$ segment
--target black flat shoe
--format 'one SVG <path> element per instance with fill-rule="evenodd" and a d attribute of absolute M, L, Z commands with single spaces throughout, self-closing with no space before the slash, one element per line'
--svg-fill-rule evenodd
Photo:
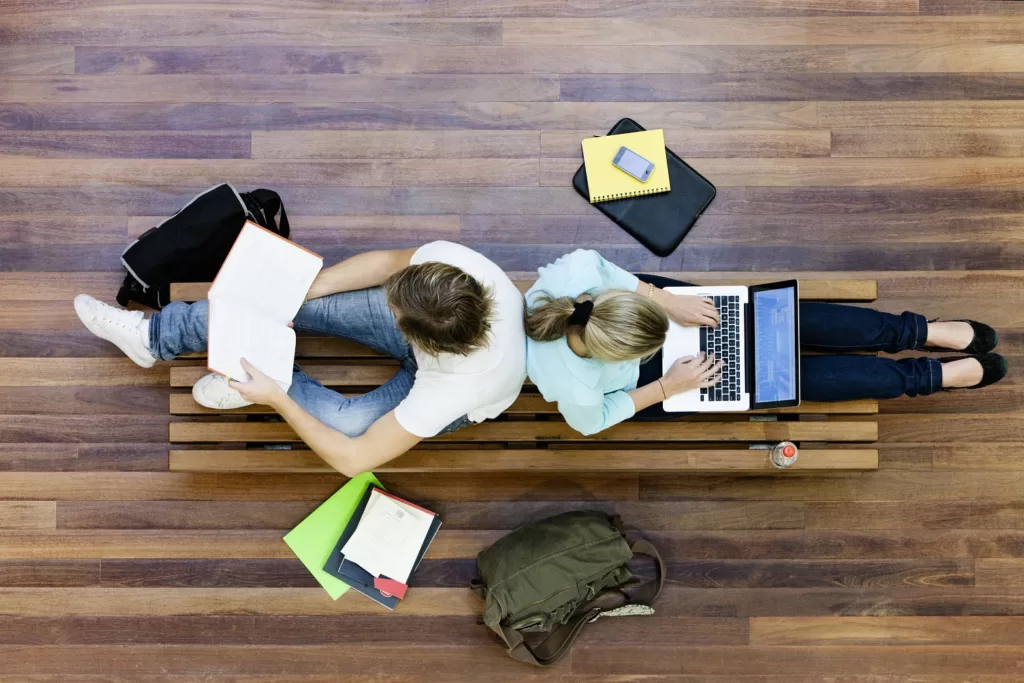
<path fill-rule="evenodd" d="M 950 391 L 958 389 L 979 389 L 996 383 L 1003 379 L 1008 373 L 1008 362 L 1004 357 L 996 353 L 987 353 L 983 355 L 952 357 L 938 359 L 943 363 L 973 358 L 979 362 L 983 369 L 983 376 L 980 382 L 974 385 L 966 387 L 955 387 L 943 388 L 943 391 Z"/>
<path fill-rule="evenodd" d="M 966 354 L 974 356 L 987 354 L 995 349 L 998 343 L 998 336 L 995 330 L 991 327 L 983 323 L 967 319 L 944 321 L 933 320 L 928 323 L 939 322 L 966 322 L 971 326 L 974 333 L 974 336 L 970 344 L 962 350 L 950 349 L 942 347 L 924 346 L 921 350 L 931 351 L 948 350 L 959 351 Z"/>

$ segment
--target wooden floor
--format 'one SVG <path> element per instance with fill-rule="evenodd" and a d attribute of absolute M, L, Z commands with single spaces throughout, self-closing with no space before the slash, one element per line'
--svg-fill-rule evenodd
<path fill-rule="evenodd" d="M 1024 672 L 1024 192 L 1024 3 L 987 0 L 266 0 L 115 2 L 108 0 L 0 0 L 0 599 L 0 682 L 448 683 L 545 679 L 564 683 L 659 682 L 1011 683 Z M 384 483 L 439 510 L 446 523 L 406 602 L 392 616 L 354 594 L 332 603 L 291 556 L 279 537 L 342 482 L 331 475 L 191 475 L 168 472 L 167 368 L 142 371 L 79 328 L 70 299 L 82 290 L 112 299 L 123 245 L 203 188 L 223 180 L 280 190 L 293 217 L 294 237 L 332 260 L 363 250 L 450 239 L 475 247 L 511 271 L 529 271 L 578 246 L 597 248 L 622 266 L 637 270 L 862 271 L 878 278 L 882 309 L 986 320 L 998 328 L 1017 372 L 996 389 L 886 402 L 879 417 L 881 468 L 877 473 L 800 477 L 395 475 Z M 508 661 L 476 621 L 480 606 L 466 588 L 476 550 L 506 529 L 557 511 L 592 506 L 616 511 L 658 543 L 672 572 L 656 618 L 598 621 L 557 669 L 538 673 Z M 718 198 L 680 250 L 656 259 L 575 195 L 569 184 L 583 136 L 603 133 L 623 115 L 665 130 L 669 144 L 719 187 Z"/>

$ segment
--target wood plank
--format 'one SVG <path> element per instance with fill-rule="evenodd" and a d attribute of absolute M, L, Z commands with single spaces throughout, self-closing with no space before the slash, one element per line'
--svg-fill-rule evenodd
<path fill-rule="evenodd" d="M 657 503 L 641 503 L 633 501 L 525 500 L 478 502 L 447 501 L 433 501 L 432 507 L 444 520 L 445 527 L 451 529 L 503 529 L 542 519 L 570 510 L 598 509 L 622 516 L 629 525 L 647 530 L 718 529 L 798 529 L 804 527 L 804 505 L 751 501 L 704 501 Z M 57 510 L 57 526 L 63 529 L 85 528 L 104 529 L 291 529 L 321 503 L 318 499 L 305 501 L 61 501 Z"/>
<path fill-rule="evenodd" d="M 259 558 L 229 559 L 220 558 L 200 559 L 191 557 L 184 559 L 103 559 L 100 586 L 113 588 L 184 587 L 199 588 L 257 587 L 276 588 L 319 586 L 317 581 L 302 564 L 292 559 L 263 559 Z"/>
<path fill-rule="evenodd" d="M 0 614 L 21 617 L 119 617 L 219 615 L 304 615 L 308 616 L 379 615 L 380 606 L 371 601 L 346 599 L 335 602 L 324 598 L 323 588 L 113 588 L 94 587 L 90 588 L 71 588 L 57 592 L 46 589 L 16 589 L 0 588 Z M 402 605 L 404 616 L 480 616 L 480 600 L 464 589 L 440 588 L 419 588 L 410 592 Z"/>
<path fill-rule="evenodd" d="M 0 300 L 13 300 L 58 301 L 66 304 L 78 294 L 84 292 L 110 292 L 123 278 L 112 272 L 98 273 L 19 272 L 0 273 Z M 16 219 L 0 222 L 1 226 L 7 226 L 11 233 L 43 223 L 52 227 L 53 233 L 41 232 L 40 237 L 41 244 L 53 240 L 57 234 L 58 226 L 62 224 L 65 230 L 85 231 L 87 225 L 96 220 L 106 223 L 109 219 L 105 217 L 90 217 L 86 219 L 79 219 L 79 223 L 66 223 L 67 217 L 58 217 L 50 221 L 37 221 L 29 219 Z M 110 233 L 111 237 L 116 236 L 119 241 L 126 240 L 123 224 L 119 233 Z"/>
<path fill-rule="evenodd" d="M 704 157 L 805 157 L 829 156 L 831 147 L 829 130 L 693 130 L 668 129 L 664 132 L 668 148 L 678 149 L 689 159 Z M 581 159 L 581 140 L 602 131 L 542 131 L 540 137 L 540 155 L 544 157 Z"/>
<path fill-rule="evenodd" d="M 128 76 L 112 75 L 97 80 L 84 76 L 55 77 L 9 75 L 0 85 L 0 102 L 74 103 L 79 104 L 108 102 L 153 103 L 173 101 L 274 103 L 282 101 L 301 102 L 421 102 L 425 101 L 510 102 L 534 102 L 558 100 L 558 79 L 549 76 L 507 75 L 463 75 L 455 76 L 438 74 L 419 76 L 301 75 L 283 77 L 239 75 L 221 76 Z"/>
<path fill-rule="evenodd" d="M 445 639 L 456 637 L 469 642 L 479 637 L 479 626 L 474 619 L 463 617 L 426 617 L 418 619 L 389 619 L 386 615 L 369 616 L 358 619 L 340 619 L 327 616 L 202 616 L 111 618 L 101 619 L 78 617 L 66 619 L 52 618 L 0 618 L 0 633 L 8 645 L 44 645 L 58 639 L 62 644 L 95 646 L 121 644 L 188 645 L 241 645 L 253 647 L 273 645 L 322 645 L 341 642 L 360 644 L 448 645 Z M 738 633 L 745 635 L 745 623 L 738 620 L 732 626 L 711 620 L 692 620 L 696 622 L 708 621 L 709 634 L 700 638 L 690 638 L 691 642 L 738 642 Z"/>
<path fill-rule="evenodd" d="M 66 646 L 58 649 L 51 658 L 43 655 L 56 648 L 45 646 L 12 646 L 3 650 L 10 675 L 69 673 L 81 675 L 134 676 L 153 674 L 193 677 L 203 675 L 219 678 L 243 672 L 267 675 L 288 675 L 319 674 L 326 670 L 350 669 L 378 676 L 396 674 L 407 676 L 426 670 L 446 680 L 484 662 L 494 665 L 502 662 L 502 652 L 491 643 L 485 642 L 472 645 L 440 648 L 426 645 L 389 645 L 387 657 L 380 657 L 380 648 L 361 644 L 308 646 L 272 645 L 256 648 L 243 646 L 191 645 Z M 534 672 L 522 680 L 542 680 L 540 672 Z"/>
<path fill-rule="evenodd" d="M 584 437 L 564 423 L 520 423 L 490 422 L 470 426 L 453 433 L 434 437 L 433 441 L 480 442 L 502 442 L 565 441 L 569 442 L 706 441 L 710 437 L 723 442 L 742 441 L 875 441 L 879 433 L 875 423 L 862 421 L 780 422 L 697 422 L 621 423 L 590 437 Z M 174 422 L 170 424 L 170 443 L 237 442 L 288 442 L 298 440 L 293 430 L 285 423 Z"/>
<path fill-rule="evenodd" d="M 41 501 L 0 501 L 0 528 L 15 529 L 53 529 L 56 525 L 56 503 Z"/>
<path fill-rule="evenodd" d="M 733 500 L 755 497 L 762 500 L 842 502 L 888 502 L 905 500 L 909 490 L 914 492 L 913 500 L 920 503 L 948 501 L 952 498 L 987 503 L 1019 501 L 1019 487 L 1024 484 L 1024 471 L 974 472 L 969 478 L 958 472 L 882 469 L 868 477 L 816 478 L 811 480 L 778 476 L 767 482 L 747 481 L 743 478 L 716 478 L 702 479 L 682 476 L 664 475 L 640 476 L 644 500 L 663 501 L 708 496 L 722 500 Z M 880 454 L 884 458 L 885 448 L 881 447 Z"/>
<path fill-rule="evenodd" d="M 508 19 L 504 20 L 504 43 L 508 45 L 614 45 L 619 46 L 648 45 L 944 45 L 953 43 L 996 42 L 1020 42 L 1024 24 L 1013 17 L 977 17 L 952 19 L 890 16 L 882 17 L 820 17 L 758 18 L 750 17 L 724 18 L 665 17 L 655 19 L 633 17 L 611 18 Z"/>
<path fill-rule="evenodd" d="M 875 100 L 890 101 L 898 99 L 918 100 L 973 99 L 967 91 L 975 76 L 943 73 L 939 74 L 779 73 L 744 72 L 739 73 L 689 74 L 660 73 L 646 74 L 561 75 L 560 80 L 561 101 L 610 101 L 625 102 L 666 101 L 800 101 Z M 992 81 L 999 82 L 999 76 Z"/>
<path fill-rule="evenodd" d="M 700 589 L 667 587 L 660 599 L 662 608 L 681 615 L 696 616 L 702 615 L 744 617 L 832 617 L 837 615 L 864 616 L 1021 616 L 1021 593 L 1020 589 L 965 586 L 929 588 L 915 586 L 881 589 L 865 588 L 854 591 L 842 588 L 792 589 Z"/>
<path fill-rule="evenodd" d="M 128 358 L 110 358 L 69 359 L 61 358 L 0 358 L 0 386 L 10 387 L 23 386 L 155 386 L 166 385 L 169 380 L 168 369 L 159 366 L 149 369 L 140 368 Z"/>
<path fill-rule="evenodd" d="M 420 158 L 437 159 L 460 158 L 520 158 L 537 157 L 540 148 L 539 133 L 532 131 L 368 131 L 364 132 L 342 131 L 253 131 L 252 136 L 252 158 L 257 159 L 406 159 Z"/>
<path fill-rule="evenodd" d="M 1017 129 L 979 129 L 903 128 L 867 129 L 832 130 L 832 156 L 841 157 L 1017 157 L 1024 156 L 1024 131 Z"/>
<path fill-rule="evenodd" d="M 1024 619 L 1017 617 L 802 617 L 798 618 L 755 618 L 750 621 L 750 643 L 759 646 L 860 646 L 883 645 L 896 641 L 916 645 L 998 645 L 1019 646 L 1024 644 Z"/>
<path fill-rule="evenodd" d="M 281 541 L 281 534 L 274 530 L 76 530 L 71 531 L 61 530 L 0 530 L 0 559 L 88 559 L 92 558 L 115 559 L 284 559 L 295 560 L 288 546 Z M 475 555 L 502 535 L 500 531 L 464 531 L 449 530 L 438 532 L 425 557 L 431 559 L 468 558 Z"/>
<path fill-rule="evenodd" d="M 962 676 L 981 673 L 1000 675 L 1013 675 L 1018 649 L 1011 647 L 985 646 L 928 646 L 922 647 L 892 646 L 837 647 L 828 649 L 827 657 L 816 656 L 814 649 L 792 648 L 710 646 L 706 648 L 692 647 L 670 648 L 648 647 L 633 647 L 631 654 L 626 646 L 587 646 L 576 649 L 578 663 L 573 668 L 578 673 L 620 674 L 625 671 L 650 675 L 756 675 L 762 671 L 798 669 L 803 672 L 820 676 L 841 675 L 853 669 L 866 675 L 902 675 L 957 674 Z"/>
<path fill-rule="evenodd" d="M 927 188 L 932 187 L 1012 187 L 1020 184 L 1024 178 L 1024 161 L 1012 158 L 958 159 L 869 159 L 849 158 L 755 159 L 734 158 L 730 159 L 701 159 L 699 172 L 715 179 L 716 186 L 773 187 L 838 187 L 842 186 Z M 570 176 L 578 167 L 577 160 L 561 159 L 541 159 L 541 184 L 556 184 L 557 179 Z"/>
<path fill-rule="evenodd" d="M 92 443 L 82 444 L 60 443 L 6 443 L 0 444 L 0 471 L 93 471 L 97 470 L 116 471 L 167 471 L 167 446 L 160 444 L 134 443 Z"/>
<path fill-rule="evenodd" d="M 995 442 L 1024 442 L 1024 421 L 1020 412 L 1008 412 L 994 415 L 980 414 L 960 415 L 952 424 L 948 417 L 941 415 L 903 414 L 879 415 L 879 437 L 884 441 L 917 443 L 930 441 L 947 442 L 977 442 L 988 440 Z"/>
<path fill-rule="evenodd" d="M 1024 586 L 1024 561 L 1018 558 L 979 558 L 976 562 L 976 585 L 987 587 L 1018 588 Z"/>
<path fill-rule="evenodd" d="M 721 285 L 729 284 L 742 285 L 752 285 L 772 281 L 776 278 L 793 278 L 801 280 L 800 299 L 813 300 L 859 301 L 873 301 L 877 295 L 877 283 L 870 278 L 858 278 L 855 273 L 846 273 L 848 277 L 830 278 L 828 273 L 772 273 L 756 274 L 737 272 L 700 273 L 696 272 L 658 272 L 659 275 L 686 282 Z M 194 301 L 204 299 L 209 288 L 209 283 L 173 283 L 171 291 L 172 300 Z M 516 285 L 523 293 L 533 285 L 537 275 L 534 273 L 527 277 L 515 280 Z"/>
<path fill-rule="evenodd" d="M 307 11 L 289 7 L 285 12 L 279 6 L 262 9 L 247 6 L 245 12 L 224 13 L 220 8 L 193 2 L 184 15 L 173 6 L 148 3 L 143 6 L 124 6 L 116 23 L 111 21 L 109 7 L 84 7 L 72 12 L 48 12 L 41 18 L 37 12 L 7 13 L 1 38 L 8 42 L 85 46 L 138 45 L 157 46 L 222 45 L 243 34 L 255 44 L 289 45 L 294 43 L 339 46 L 359 46 L 425 44 L 453 44 L 474 45 L 501 44 L 501 23 L 494 19 L 452 21 L 401 19 L 389 16 L 386 20 L 348 16 L 335 12 Z M 93 53 L 79 51 L 76 60 L 77 73 L 94 73 L 89 67 Z"/>
<path fill-rule="evenodd" d="M 65 416 L 58 420 L 45 415 L 0 416 L 0 443 L 50 442 L 59 443 L 84 443 L 115 442 L 135 444 L 142 443 L 163 443 L 170 417 L 159 415 L 107 415 Z"/>
<path fill-rule="evenodd" d="M 379 472 L 472 472 L 479 471 L 628 472 L 641 471 L 741 472 L 770 473 L 776 470 L 767 457 L 767 451 L 725 450 L 662 451 L 645 449 L 628 451 L 546 450 L 469 451 L 449 450 L 430 450 L 412 451 L 378 468 Z M 173 450 L 170 454 L 170 470 L 182 472 L 332 472 L 332 468 L 311 451 L 241 451 Z M 798 461 L 789 469 L 796 471 L 874 470 L 878 467 L 877 450 L 808 449 L 801 452 Z"/>
<path fill-rule="evenodd" d="M 82 500 L 87 501 L 116 500 L 304 501 L 323 500 L 337 490 L 345 480 L 338 475 L 302 474 L 267 477 L 260 475 L 192 474 L 163 472 L 98 472 L 0 472 L 0 484 L 4 484 L 7 500 Z M 421 502 L 471 500 L 571 500 L 581 497 L 586 500 L 636 500 L 638 496 L 636 475 L 599 475 L 590 473 L 566 475 L 546 473 L 518 473 L 514 476 L 474 473 L 445 475 L 393 474 L 387 477 L 388 487 L 399 494 Z"/>
<path fill-rule="evenodd" d="M 715 589 L 749 587 L 798 589 L 820 587 L 872 588 L 909 586 L 944 587 L 972 585 L 974 580 L 974 560 L 843 560 L 728 560 L 708 559 L 675 561 L 669 563 L 674 585 Z"/>
<path fill-rule="evenodd" d="M 35 75 L 73 74 L 75 70 L 75 57 L 73 48 L 53 45 L 47 45 L 25 46 L 13 47 L 0 47 L 0 74 Z"/>
<path fill-rule="evenodd" d="M 912 101 L 874 102 L 823 102 L 819 104 L 819 125 L 832 128 L 887 127 L 987 128 L 1013 128 L 1020 125 L 1021 117 L 1024 113 L 1024 102 L 1009 100 L 987 100 L 983 101 Z"/>
<path fill-rule="evenodd" d="M 25 132 L 19 131 L 0 135 L 0 154 L 40 158 L 103 158 L 248 159 L 250 152 L 250 136 L 239 133 L 138 133 L 120 132 L 116 133 L 90 132 Z"/>
<path fill-rule="evenodd" d="M 622 115 L 621 103 L 536 102 L 405 102 L 400 103 L 374 102 L 336 104 L 252 103 L 248 102 L 189 104 L 187 98 L 184 103 L 111 103 L 75 104 L 68 103 L 0 104 L 5 130 L 146 130 L 171 131 L 218 130 L 268 130 L 347 129 L 351 130 L 492 129 L 506 130 L 583 129 L 604 132 Z M 638 103 L 630 106 L 631 113 L 640 120 L 658 120 L 663 126 L 690 129 L 793 129 L 818 128 L 817 102 L 746 103 L 742 102 Z M 171 213 L 195 193 L 164 209 L 137 210 L 137 214 Z"/>
<path fill-rule="evenodd" d="M 0 162 L 0 183 L 12 187 L 55 187 L 93 183 L 108 184 L 130 184 L 138 186 L 195 183 L 206 185 L 216 184 L 216 179 L 232 175 L 259 177 L 262 184 L 294 186 L 329 184 L 358 187 L 386 187 L 394 185 L 433 186 L 469 186 L 478 185 L 537 186 L 537 161 L 533 159 L 441 159 L 347 160 L 343 162 L 307 161 L 301 162 L 285 161 L 272 164 L 254 160 L 172 159 L 107 159 L 103 161 L 68 159 L 56 166 L 49 160 L 18 158 Z M 15 165 L 23 169 L 20 175 L 12 172 Z"/>
<path fill-rule="evenodd" d="M 755 412 L 786 414 L 874 414 L 878 412 L 878 401 L 867 399 L 866 400 L 831 403 L 803 402 L 797 407 Z M 521 414 L 532 415 L 557 413 L 557 406 L 547 402 L 538 394 L 522 393 L 504 413 L 511 414 Z M 189 393 L 172 393 L 169 397 L 169 412 L 173 415 L 226 415 L 225 411 L 206 408 L 196 403 Z M 229 414 L 263 415 L 276 414 L 269 406 L 253 405 L 242 409 L 232 410 Z"/>
<path fill-rule="evenodd" d="M 100 562 L 95 560 L 58 559 L 48 560 L 38 560 L 2 559 L 0 563 L 0 585 L 7 589 L 60 588 L 98 586 L 100 578 Z"/>
<path fill-rule="evenodd" d="M 435 73 L 628 74 L 718 74 L 760 72 L 764 77 L 771 74 L 936 73 L 999 73 L 1015 71 L 1024 54 L 1020 44 L 937 44 L 861 45 L 851 43 L 867 42 L 852 36 L 848 45 L 686 45 L 644 45 L 642 51 L 627 52 L 617 45 L 588 45 L 420 46 L 412 52 L 406 47 L 315 47 L 281 46 L 270 53 L 255 45 L 181 47 L 79 47 L 76 51 L 76 69 L 79 74 L 131 75 L 336 74 L 391 75 Z"/>

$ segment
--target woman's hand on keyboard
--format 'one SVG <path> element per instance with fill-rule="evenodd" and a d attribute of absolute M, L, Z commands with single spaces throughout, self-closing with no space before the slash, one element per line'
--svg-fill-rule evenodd
<path fill-rule="evenodd" d="M 668 397 L 674 395 L 695 389 L 714 386 L 721 380 L 720 373 L 723 363 L 715 359 L 714 355 L 703 354 L 699 356 L 687 356 L 676 360 L 662 378 L 662 384 Z"/>
<path fill-rule="evenodd" d="M 717 327 L 720 319 L 719 313 L 711 299 L 692 295 L 675 295 L 665 292 L 663 296 L 657 298 L 658 302 L 662 304 L 670 318 L 677 323 L 684 326 L 700 326 Z"/>

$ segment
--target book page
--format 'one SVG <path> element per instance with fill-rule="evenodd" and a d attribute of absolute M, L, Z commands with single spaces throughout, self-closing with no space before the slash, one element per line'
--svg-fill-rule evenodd
<path fill-rule="evenodd" d="M 302 304 L 310 286 L 324 264 L 322 258 L 251 222 L 246 222 L 223 264 L 209 292 L 209 300 L 224 297 L 246 302 L 250 308 L 261 308 L 266 316 L 282 324 L 290 323 Z"/>
<path fill-rule="evenodd" d="M 353 535 L 342 549 L 345 558 L 354 562 L 373 575 L 378 577 L 382 575 L 403 583 L 407 583 L 422 545 L 433 521 L 434 516 L 375 491 Z"/>
<path fill-rule="evenodd" d="M 248 307 L 248 301 L 219 297 L 209 301 L 209 321 L 208 366 L 213 371 L 239 381 L 247 381 L 249 377 L 240 364 L 240 359 L 244 358 L 254 366 L 286 388 L 290 387 L 295 353 L 296 337 L 294 330 L 283 323 L 271 318 L 260 309 Z"/>

